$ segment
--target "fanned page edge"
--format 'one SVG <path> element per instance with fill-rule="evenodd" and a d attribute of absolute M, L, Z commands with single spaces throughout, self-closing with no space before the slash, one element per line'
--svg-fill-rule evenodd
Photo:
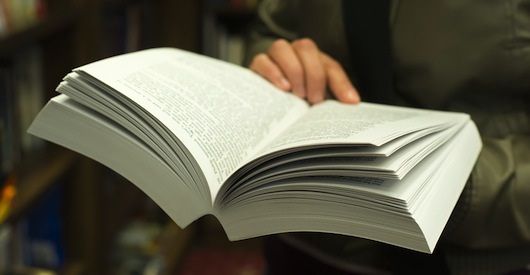
<path fill-rule="evenodd" d="M 372 239 L 426 253 L 433 253 L 436 244 L 455 205 L 479 154 L 482 144 L 477 130 L 473 122 L 469 120 L 466 126 L 457 133 L 448 143 L 447 154 L 440 155 L 443 159 L 435 162 L 445 164 L 436 169 L 436 181 L 429 184 L 435 185 L 434 191 L 430 190 L 428 194 L 445 193 L 444 199 L 440 198 L 435 202 L 424 201 L 425 205 L 418 212 L 409 214 L 410 220 L 407 224 L 412 227 L 410 232 L 401 231 L 399 236 L 387 232 L 380 235 L 364 222 L 345 217 L 341 218 L 335 218 L 336 224 L 331 228 L 332 216 L 320 216 L 320 220 L 310 217 L 309 213 L 326 211 L 320 207 L 312 209 L 310 204 L 306 205 L 303 210 L 307 214 L 299 214 L 295 216 L 273 217 L 271 212 L 267 208 L 268 203 L 261 200 L 253 202 L 249 200 L 244 206 L 224 209 L 214 209 L 225 230 L 229 239 L 234 240 L 244 239 L 271 234 L 290 232 L 328 232 Z M 281 213 L 292 211 L 295 197 L 280 197 L 274 202 L 276 206 L 283 200 Z M 434 223 L 430 223 L 426 218 L 433 210 L 442 216 Z M 449 176 L 452 183 L 443 185 L 444 176 Z M 345 233 L 352 231 L 353 224 L 358 227 L 355 234 Z M 464 153 L 465 161 L 457 161 Z M 286 205 L 291 202 L 291 206 Z M 448 184 L 451 188 L 447 189 Z"/>
<path fill-rule="evenodd" d="M 433 189 L 429 194 L 434 195 L 423 200 L 427 206 L 421 206 L 413 216 L 423 232 L 431 253 L 433 252 L 445 226 L 463 190 L 479 156 L 482 146 L 482 141 L 475 123 L 471 119 L 458 134 L 459 141 L 455 144 L 450 153 L 442 163 L 439 168 L 440 172 L 434 180 Z M 433 213 L 428 210 L 437 210 L 435 219 L 431 219 Z M 448 185 L 443 183 L 448 181 Z M 449 206 L 444 208 L 440 206 Z"/>
<path fill-rule="evenodd" d="M 211 212 L 211 205 L 207 202 L 201 200 L 199 195 L 186 188 L 184 183 L 178 182 L 178 178 L 164 162 L 127 132 L 110 122 L 105 118 L 73 101 L 65 95 L 60 95 L 51 99 L 41 111 L 28 130 L 31 134 L 78 152 L 103 164 L 125 177 L 156 202 L 182 229 L 200 217 Z M 156 184 L 152 181 L 156 176 Z M 174 203 L 180 201 L 179 205 Z"/>

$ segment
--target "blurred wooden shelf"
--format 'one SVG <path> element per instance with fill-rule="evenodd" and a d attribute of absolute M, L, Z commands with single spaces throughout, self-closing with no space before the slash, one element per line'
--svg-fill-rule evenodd
<path fill-rule="evenodd" d="M 14 198 L 5 223 L 11 223 L 15 222 L 26 213 L 26 212 L 52 185 L 56 183 L 58 178 L 64 174 L 73 164 L 78 155 L 70 150 L 54 147 L 54 148 L 36 155 L 31 161 L 22 164 L 16 173 L 18 176 L 16 184 L 17 188 L 17 192 Z"/>

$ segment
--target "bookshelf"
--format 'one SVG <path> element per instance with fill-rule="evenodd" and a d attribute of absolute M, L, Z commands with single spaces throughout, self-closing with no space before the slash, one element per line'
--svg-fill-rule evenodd
<path fill-rule="evenodd" d="M 69 28 L 71 24 L 75 22 L 75 18 L 79 16 L 80 12 L 78 8 L 73 7 L 69 8 L 62 8 L 64 9 L 55 15 L 51 15 L 47 18 L 42 20 L 42 22 L 37 22 L 23 30 L 17 31 L 4 37 L 0 38 L 0 57 L 4 57 L 11 54 L 19 48 L 36 42 L 52 34 L 63 31 L 67 28 Z"/>
<path fill-rule="evenodd" d="M 14 223 L 24 215 L 37 199 L 53 185 L 56 179 L 65 173 L 74 163 L 78 157 L 74 152 L 59 148 L 52 148 L 47 150 L 49 151 L 36 153 L 33 160 L 20 164 L 17 168 L 15 175 L 20 175 L 20 178 L 16 178 L 17 183 L 21 188 L 17 189 L 17 194 L 14 198 L 10 211 L 4 221 L 6 223 Z"/>
<path fill-rule="evenodd" d="M 14 178 L 16 193 L 9 205 L 9 212 L 0 222 L 0 273 L 11 272 L 18 274 L 42 268 L 52 274 L 114 274 L 121 263 L 114 258 L 118 236 L 140 220 L 159 227 L 160 240 L 155 246 L 159 248 L 147 256 L 164 259 L 166 273 L 178 269 L 180 259 L 194 238 L 197 227 L 205 227 L 201 221 L 181 231 L 159 208 L 137 188 L 122 177 L 93 161 L 66 149 L 33 140 L 24 145 L 26 125 L 48 99 L 56 95 L 54 88 L 72 68 L 113 55 L 153 47 L 175 47 L 207 54 L 208 45 L 229 45 L 216 34 L 216 40 L 206 39 L 211 32 L 228 34 L 237 40 L 235 48 L 242 57 L 242 33 L 254 15 L 253 7 L 233 6 L 231 1 L 191 0 L 25 0 L 46 3 L 46 14 L 24 28 L 4 33 L 0 39 L 0 188 L 4 190 L 6 177 Z M 53 194 L 60 194 L 60 208 L 51 210 L 50 219 L 60 219 L 60 231 L 51 232 L 61 239 L 55 245 L 60 259 L 51 264 L 37 265 L 18 258 L 28 258 L 15 248 L 24 242 L 25 226 L 34 222 L 31 218 L 46 201 L 57 199 Z M 208 20 L 215 22 L 214 29 L 208 29 Z M 19 72 L 33 71 L 36 66 L 40 68 L 35 73 L 23 74 Z M 211 53 L 215 58 L 228 59 L 216 53 Z M 27 93 L 19 93 L 19 89 L 28 89 Z M 31 108 L 22 105 L 30 101 Z M 19 0 L 0 0 L 0 3 Z M 26 95 L 22 101 L 18 96 Z"/>
<path fill-rule="evenodd" d="M 64 186 L 79 183 L 72 175 L 82 158 L 73 152 L 32 138 L 24 132 L 32 118 L 49 98 L 53 95 L 53 89 L 65 72 L 80 61 L 70 50 L 76 46 L 74 35 L 78 29 L 83 7 L 81 1 L 27 0 L 24 4 L 46 5 L 46 11 L 23 26 L 9 30 L 4 29 L 0 41 L 0 189 L 6 190 L 6 178 L 10 179 L 15 195 L 8 203 L 8 210 L 0 222 L 0 229 L 3 233 L 0 239 L 0 273 L 29 274 L 40 272 L 54 274 L 63 266 L 70 266 L 70 256 L 63 251 L 62 234 L 71 228 L 61 226 L 62 222 L 54 222 L 56 226 L 51 228 L 45 220 L 34 218 L 38 214 L 45 214 L 44 219 L 59 221 L 63 218 L 57 203 L 47 205 L 47 201 L 55 201 L 57 193 L 61 199 L 69 195 L 63 191 Z M 44 245 L 47 255 L 59 256 L 60 258 L 43 261 L 27 250 L 32 248 L 34 244 Z M 6 14 L 6 5 L 11 5 L 17 0 L 4 0 L 0 3 L 2 15 Z M 15 14 L 0 19 L 15 18 Z M 62 209 L 73 205 L 61 205 Z M 41 241 L 48 236 L 47 242 Z M 70 216 L 63 219 L 69 220 Z"/>
<path fill-rule="evenodd" d="M 23 144 L 23 140 L 28 138 L 25 133 L 29 121 L 50 97 L 55 95 L 54 89 L 62 77 L 74 67 L 109 56 L 154 46 L 172 46 L 198 51 L 198 15 L 200 3 L 195 1 L 103 0 L 28 0 L 24 3 L 46 4 L 46 12 L 22 28 L 0 32 L 0 43 L 0 174 L 1 178 L 0 187 L 4 190 L 7 177 L 14 179 L 15 195 L 9 203 L 9 210 L 0 223 L 0 232 L 8 232 L 0 240 L 0 273 L 9 272 L 21 274 L 43 268 L 52 274 L 109 274 L 111 269 L 111 253 L 115 236 L 139 213 L 143 211 L 139 206 L 149 203 L 149 199 L 130 183 L 99 164 L 75 153 L 48 143 Z M 50 194 L 60 194 L 61 205 L 51 216 L 61 219 L 59 231 L 55 232 L 55 236 L 61 239 L 55 248 L 61 259 L 42 264 L 37 261 L 26 262 L 27 255 L 21 252 L 19 246 L 26 247 L 27 231 L 28 224 L 35 224 L 31 217 L 50 199 Z M 3 15 L 6 2 L 18 4 L 17 0 L 0 0 L 0 10 Z M 175 238 L 175 229 L 171 228 L 165 235 Z M 28 64 L 40 68 L 34 73 L 24 73 L 35 69 Z M 162 28 L 158 26 L 175 26 L 171 28 Z"/>

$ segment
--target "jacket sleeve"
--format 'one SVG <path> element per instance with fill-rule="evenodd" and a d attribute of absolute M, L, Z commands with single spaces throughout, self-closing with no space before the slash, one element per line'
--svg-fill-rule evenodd
<path fill-rule="evenodd" d="M 456 245 L 472 248 L 493 248 L 511 246 L 518 246 L 530 243 L 530 149 L 529 116 L 524 110 L 520 110 L 519 114 L 485 115 L 475 120 L 481 132 L 483 141 L 483 148 L 466 186 L 452 215 L 444 235 L 445 240 Z M 500 129 L 507 129 L 508 133 L 501 133 L 505 131 Z M 492 131 L 492 124 L 496 129 Z"/>
<path fill-rule="evenodd" d="M 265 0 L 260 3 L 258 10 L 258 21 L 250 33 L 248 39 L 248 46 L 245 60 L 248 65 L 254 56 L 259 53 L 266 52 L 270 45 L 278 38 L 283 38 L 289 41 L 301 38 L 310 38 L 314 40 L 321 50 L 338 60 L 349 60 L 348 49 L 344 34 L 344 29 L 342 20 L 341 1 L 297 0 L 286 1 L 278 0 Z M 341 62 L 347 71 L 350 62 Z"/>

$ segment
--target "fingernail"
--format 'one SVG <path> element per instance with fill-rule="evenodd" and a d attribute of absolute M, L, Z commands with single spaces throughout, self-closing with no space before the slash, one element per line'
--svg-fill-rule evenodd
<path fill-rule="evenodd" d="M 301 98 L 305 98 L 306 93 L 304 92 L 306 91 L 302 88 L 301 87 L 298 91 L 294 91 L 294 92 L 297 96 Z"/>
<path fill-rule="evenodd" d="M 281 87 L 281 88 L 286 90 L 290 89 L 290 85 L 289 81 L 285 78 L 282 77 L 279 82 L 279 84 Z"/>
<path fill-rule="evenodd" d="M 355 91 L 351 90 L 349 90 L 346 94 L 346 100 L 347 98 L 348 102 L 357 103 L 359 100 L 359 98 Z"/>
<path fill-rule="evenodd" d="M 315 104 L 319 103 L 323 101 L 323 98 L 321 97 L 315 97 L 312 102 L 314 104 Z"/>

